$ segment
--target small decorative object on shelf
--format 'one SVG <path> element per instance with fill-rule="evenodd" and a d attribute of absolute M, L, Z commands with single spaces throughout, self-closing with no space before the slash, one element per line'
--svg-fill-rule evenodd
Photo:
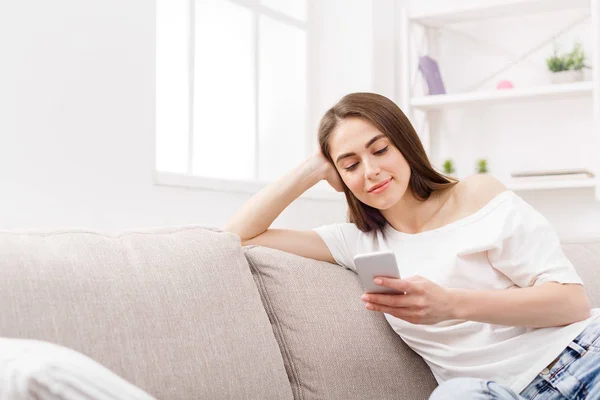
<path fill-rule="evenodd" d="M 444 94 L 446 93 L 444 85 L 441 76 L 438 64 L 435 60 L 428 56 L 421 56 L 419 59 L 419 68 L 425 80 L 427 87 L 428 91 L 428 95 Z"/>
<path fill-rule="evenodd" d="M 588 179 L 593 178 L 594 174 L 590 171 L 586 169 L 563 169 L 559 170 L 550 170 L 528 171 L 520 171 L 511 173 L 512 180 L 515 182 L 527 182 L 550 181 L 558 181 L 571 180 Z"/>
<path fill-rule="evenodd" d="M 455 172 L 454 163 L 452 159 L 448 159 L 444 161 L 443 166 L 443 170 L 446 175 L 451 175 Z"/>
<path fill-rule="evenodd" d="M 485 159 L 478 159 L 476 165 L 476 172 L 482 174 L 490 172 L 488 170 L 487 160 Z"/>
<path fill-rule="evenodd" d="M 497 85 L 497 89 L 510 89 L 514 87 L 514 86 L 511 81 L 505 80 L 501 80 Z"/>
<path fill-rule="evenodd" d="M 551 77 L 552 83 L 565 83 L 578 81 L 582 81 L 584 77 L 583 69 L 589 67 L 585 65 L 586 55 L 579 42 L 577 42 L 570 53 L 559 55 L 555 44 L 554 54 L 546 59 L 547 66 L 552 73 Z"/>

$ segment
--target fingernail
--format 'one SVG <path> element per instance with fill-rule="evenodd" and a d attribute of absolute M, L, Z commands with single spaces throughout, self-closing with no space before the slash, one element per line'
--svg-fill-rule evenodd
<path fill-rule="evenodd" d="M 382 282 L 382 280 L 378 278 L 376 279 L 374 279 L 374 283 L 377 284 L 381 284 Z"/>

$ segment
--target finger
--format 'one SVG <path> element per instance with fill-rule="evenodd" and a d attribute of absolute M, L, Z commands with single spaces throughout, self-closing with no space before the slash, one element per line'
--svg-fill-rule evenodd
<path fill-rule="evenodd" d="M 380 294 L 366 293 L 361 296 L 361 299 L 366 302 L 375 303 L 381 305 L 389 306 L 394 307 L 412 307 L 415 303 L 414 297 L 402 294 Z"/>
<path fill-rule="evenodd" d="M 384 277 L 378 277 L 380 276 L 374 278 L 374 283 L 383 286 L 395 289 L 401 292 L 409 293 L 414 286 L 412 282 L 405 279 L 401 279 Z"/>
<path fill-rule="evenodd" d="M 378 304 L 370 303 L 366 303 L 365 308 L 369 310 L 374 311 L 386 313 L 394 316 L 401 319 L 412 318 L 414 317 L 414 313 L 411 309 L 407 308 L 399 308 L 382 305 Z"/>

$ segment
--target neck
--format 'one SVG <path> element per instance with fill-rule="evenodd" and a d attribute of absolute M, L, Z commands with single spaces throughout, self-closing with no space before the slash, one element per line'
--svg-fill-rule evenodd
<path fill-rule="evenodd" d="M 445 191 L 439 191 L 433 192 L 429 198 L 423 201 L 418 200 L 408 189 L 404 196 L 395 205 L 388 209 L 381 211 L 383 216 L 394 229 L 401 232 L 410 233 L 420 233 L 424 228 L 438 213 L 447 198 L 444 194 Z"/>

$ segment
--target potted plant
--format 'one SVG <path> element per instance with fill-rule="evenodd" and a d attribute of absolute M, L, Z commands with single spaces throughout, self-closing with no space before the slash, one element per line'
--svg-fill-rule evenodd
<path fill-rule="evenodd" d="M 583 79 L 583 69 L 588 67 L 585 64 L 586 56 L 581 46 L 581 43 L 577 42 L 574 46 L 571 52 L 560 56 L 555 45 L 554 54 L 546 59 L 547 66 L 552 73 L 551 77 L 552 83 L 564 83 L 584 80 Z"/>
<path fill-rule="evenodd" d="M 444 161 L 443 166 L 443 170 L 446 175 L 450 175 L 450 176 L 455 172 L 454 163 L 452 159 L 448 159 Z"/>
<path fill-rule="evenodd" d="M 487 161 L 486 159 L 478 159 L 476 165 L 476 172 L 482 174 L 489 172 L 488 168 Z"/>

